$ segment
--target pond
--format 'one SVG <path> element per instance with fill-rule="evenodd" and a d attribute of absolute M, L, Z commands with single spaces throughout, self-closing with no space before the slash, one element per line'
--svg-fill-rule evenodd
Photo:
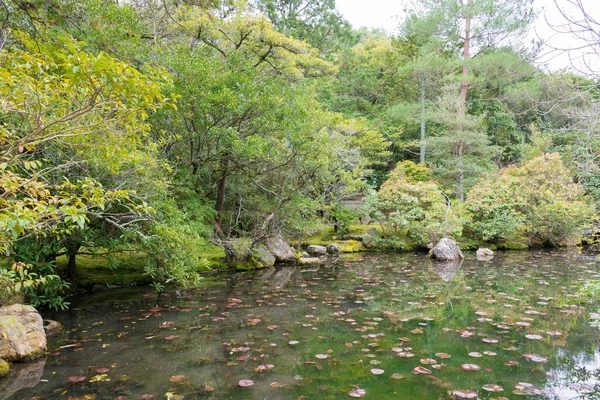
<path fill-rule="evenodd" d="M 583 281 L 600 277 L 598 257 L 574 252 L 510 252 L 498 254 L 492 261 L 477 261 L 472 253 L 462 264 L 434 264 L 423 254 L 367 254 L 353 259 L 341 258 L 313 268 L 283 268 L 208 277 L 202 287 L 157 294 L 145 288 L 111 290 L 74 299 L 71 311 L 50 315 L 66 327 L 64 334 L 49 341 L 49 354 L 44 363 L 22 365 L 35 386 L 10 393 L 11 387 L 2 389 L 5 399 L 343 399 L 357 397 L 380 399 L 508 398 L 589 399 L 599 397 L 600 353 L 596 349 L 600 338 L 599 331 L 589 325 L 588 314 L 597 311 L 578 304 L 577 291 Z"/>

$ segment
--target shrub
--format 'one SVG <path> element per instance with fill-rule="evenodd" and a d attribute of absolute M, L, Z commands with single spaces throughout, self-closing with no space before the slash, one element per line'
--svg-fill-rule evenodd
<path fill-rule="evenodd" d="M 558 154 L 554 153 L 537 157 L 518 167 L 514 165 L 501 170 L 497 178 L 489 178 L 474 186 L 468 194 L 466 205 L 472 216 L 471 228 L 478 239 L 497 242 L 509 241 L 519 232 L 527 236 L 531 244 L 552 245 L 556 246 L 571 238 L 584 226 L 594 220 L 596 215 L 594 207 L 585 195 L 583 185 L 574 183 Z"/>
<path fill-rule="evenodd" d="M 398 167 L 390 174 L 390 178 L 383 184 L 380 190 L 367 196 L 364 207 L 374 221 L 381 225 L 384 236 L 400 236 L 405 234 L 419 245 L 423 246 L 430 242 L 435 242 L 445 234 L 455 237 L 461 236 L 463 220 L 453 207 L 449 207 L 449 201 L 435 182 L 418 180 L 413 176 L 407 173 L 404 163 L 400 163 Z M 426 176 L 420 171 L 420 176 Z M 423 171 L 426 167 L 420 167 Z"/>

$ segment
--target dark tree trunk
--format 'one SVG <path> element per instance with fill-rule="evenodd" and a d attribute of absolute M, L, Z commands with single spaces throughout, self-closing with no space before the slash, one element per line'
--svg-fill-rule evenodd
<path fill-rule="evenodd" d="M 225 235 L 222 229 L 222 224 L 224 207 L 225 201 L 226 189 L 226 185 L 228 174 L 229 157 L 223 157 L 221 160 L 221 173 L 219 179 L 217 183 L 217 197 L 215 205 L 215 210 L 217 213 L 217 219 L 215 229 L 216 234 L 220 238 L 224 238 Z"/>
<path fill-rule="evenodd" d="M 69 280 L 73 280 L 75 276 L 76 264 L 76 257 L 80 248 L 81 248 L 81 243 L 71 243 L 67 245 L 67 256 L 68 260 L 67 267 L 67 277 Z"/>

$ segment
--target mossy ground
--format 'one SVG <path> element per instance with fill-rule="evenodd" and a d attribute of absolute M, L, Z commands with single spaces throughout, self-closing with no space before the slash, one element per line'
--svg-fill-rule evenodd
<path fill-rule="evenodd" d="M 146 255 L 140 252 L 129 255 L 121 255 L 117 258 L 118 262 L 116 267 L 109 266 L 108 260 L 103 256 L 78 255 L 76 261 L 76 267 L 74 281 L 77 287 L 89 288 L 95 285 L 118 285 L 122 286 L 151 284 L 152 280 L 144 272 L 144 263 Z M 225 253 L 222 248 L 215 246 L 208 246 L 198 250 L 207 263 L 198 267 L 199 272 L 214 269 L 220 270 L 229 268 L 223 261 Z M 67 260 L 65 256 L 57 258 L 57 266 L 59 270 L 64 270 L 67 264 Z"/>

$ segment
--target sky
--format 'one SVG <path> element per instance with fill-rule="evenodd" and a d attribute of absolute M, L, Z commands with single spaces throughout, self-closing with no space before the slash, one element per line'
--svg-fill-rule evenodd
<path fill-rule="evenodd" d="M 356 28 L 362 27 L 377 28 L 382 28 L 390 33 L 395 33 L 402 14 L 402 0 L 336 0 L 337 8 L 348 21 Z M 564 49 L 580 47 L 581 43 L 570 35 L 562 34 L 556 34 L 548 25 L 546 21 L 555 24 L 560 24 L 563 20 L 553 0 L 534 0 L 534 7 L 540 12 L 529 33 L 528 42 L 534 39 L 547 41 L 552 47 Z M 541 52 L 542 57 L 538 60 L 539 64 L 551 70 L 555 70 L 568 67 L 573 63 L 578 70 L 586 70 L 581 61 L 581 51 L 572 50 L 570 55 L 565 52 L 552 52 L 546 50 Z M 600 0 L 581 0 L 587 13 L 600 22 Z M 576 9 L 569 4 L 567 0 L 557 0 L 558 5 L 566 12 L 574 16 L 578 15 Z M 600 65 L 600 59 L 596 62 Z"/>

